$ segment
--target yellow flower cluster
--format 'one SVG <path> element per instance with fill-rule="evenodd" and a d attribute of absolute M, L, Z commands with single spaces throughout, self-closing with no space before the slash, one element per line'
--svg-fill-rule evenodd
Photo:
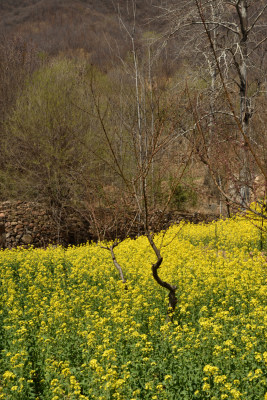
<path fill-rule="evenodd" d="M 265 398 L 266 379 L 264 373 L 267 361 L 264 334 L 266 330 L 266 255 L 261 249 L 266 236 L 255 225 L 241 216 L 236 218 L 209 224 L 172 226 L 168 231 L 160 233 L 154 237 L 164 259 L 158 274 L 165 281 L 177 286 L 177 306 L 171 323 L 167 317 L 168 293 L 154 281 L 151 269 L 155 256 L 146 237 L 125 240 L 114 249 L 127 281 L 127 286 L 121 281 L 108 252 L 96 244 L 66 248 L 0 250 L 0 399 L 65 400 L 118 400 L 229 399 L 260 400 Z"/>

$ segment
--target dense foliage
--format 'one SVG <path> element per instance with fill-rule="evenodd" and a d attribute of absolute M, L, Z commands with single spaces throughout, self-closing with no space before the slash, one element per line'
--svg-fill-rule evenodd
<path fill-rule="evenodd" d="M 13 400 L 32 399 L 48 400 L 73 399 L 167 400 L 206 399 L 218 400 L 228 399 L 261 400 L 266 398 L 266 382 L 264 375 L 267 353 L 264 349 L 264 326 L 266 315 L 266 255 L 258 250 L 260 231 L 247 220 L 237 218 L 205 225 L 182 225 L 170 228 L 166 234 L 157 234 L 156 241 L 161 248 L 164 259 L 160 272 L 161 277 L 177 285 L 178 305 L 172 324 L 166 320 L 167 293 L 153 281 L 150 267 L 155 257 L 145 237 L 123 242 L 114 250 L 127 278 L 127 290 L 119 278 L 107 251 L 94 243 L 78 247 L 62 248 L 5 250 L 0 252 L 0 305 L 0 348 L 1 352 L 0 371 L 0 398 Z"/>

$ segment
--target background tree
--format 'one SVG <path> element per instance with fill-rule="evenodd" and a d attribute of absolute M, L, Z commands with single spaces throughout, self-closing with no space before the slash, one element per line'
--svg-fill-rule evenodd
<path fill-rule="evenodd" d="M 27 80 L 34 70 L 40 66 L 40 60 L 38 57 L 36 49 L 32 45 L 28 44 L 19 37 L 8 38 L 5 34 L 1 34 L 0 57 L 0 199 L 3 188 L 1 184 L 1 176 L 5 166 L 4 146 L 2 144 L 4 133 L 4 127 L 5 119 L 11 110 L 24 87 Z"/>
<path fill-rule="evenodd" d="M 227 169 L 228 173 L 227 180 L 231 179 L 238 195 L 234 200 L 243 206 L 248 205 L 250 200 L 250 195 L 254 178 L 259 173 L 264 176 L 265 172 L 262 162 L 262 150 L 256 139 L 259 135 L 258 128 L 253 122 L 256 118 L 257 112 L 261 112 L 257 106 L 263 98 L 266 71 L 263 67 L 266 63 L 266 13 L 267 6 L 264 1 L 252 2 L 242 0 L 230 1 L 216 0 L 203 3 L 197 0 L 172 5 L 165 13 L 171 24 L 170 37 L 178 34 L 187 35 L 188 39 L 187 44 L 192 43 L 191 37 L 195 40 L 194 48 L 197 53 L 197 66 L 206 65 L 206 90 L 201 93 L 210 93 L 210 102 L 205 95 L 194 100 L 198 112 L 194 123 L 200 122 L 205 129 L 205 138 L 200 139 L 202 152 L 205 147 L 207 154 L 211 151 L 211 145 L 217 147 L 215 154 L 227 154 L 220 167 L 218 163 L 212 169 Z M 224 142 L 231 143 L 230 152 L 223 153 Z M 216 164 L 216 160 L 209 154 L 210 163 Z M 219 127 L 220 135 L 213 134 Z M 217 145 L 221 143 L 221 151 Z M 195 35 L 192 33 L 195 26 Z"/>
<path fill-rule="evenodd" d="M 78 197 L 82 190 L 81 184 L 77 180 L 77 175 L 95 167 L 88 160 L 89 138 L 91 147 L 94 140 L 92 133 L 89 117 L 78 107 L 86 100 L 85 88 L 86 70 L 82 65 L 78 66 L 74 62 L 63 59 L 57 59 L 35 72 L 18 98 L 14 108 L 9 114 L 5 121 L 4 128 L 4 137 L 2 142 L 5 161 L 5 167 L 2 172 L 1 193 L 3 197 L 25 200 L 33 199 L 46 202 L 60 226 L 62 222 L 64 208 L 74 196 Z"/>

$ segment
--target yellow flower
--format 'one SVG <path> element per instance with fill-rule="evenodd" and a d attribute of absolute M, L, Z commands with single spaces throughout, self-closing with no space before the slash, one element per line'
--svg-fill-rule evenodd
<path fill-rule="evenodd" d="M 156 388 L 158 391 L 162 391 L 163 389 L 163 385 L 162 384 L 158 384 L 156 387 Z"/>
<path fill-rule="evenodd" d="M 153 384 L 154 383 L 150 381 L 146 383 L 145 386 L 145 390 L 152 390 Z"/>
<path fill-rule="evenodd" d="M 225 375 L 217 375 L 216 377 L 215 375 L 214 382 L 214 383 L 218 384 L 225 383 L 227 378 Z"/>
<path fill-rule="evenodd" d="M 3 375 L 3 379 L 5 380 L 9 380 L 15 378 L 16 376 L 13 372 L 9 371 L 5 371 Z"/>
<path fill-rule="evenodd" d="M 172 376 L 170 375 L 165 375 L 164 380 L 167 380 L 165 381 L 172 379 Z"/>
<path fill-rule="evenodd" d="M 203 369 L 203 370 L 205 373 L 205 374 L 209 375 L 213 375 L 217 374 L 219 370 L 218 367 L 210 365 L 206 365 Z"/>
<path fill-rule="evenodd" d="M 203 391 L 207 391 L 207 393 L 210 389 L 210 385 L 206 382 L 205 382 L 202 387 Z"/>
<path fill-rule="evenodd" d="M 91 368 L 96 368 L 98 364 L 96 359 L 91 359 L 89 363 L 89 364 Z"/>
<path fill-rule="evenodd" d="M 238 399 L 242 396 L 242 392 L 241 394 L 238 390 L 234 389 L 231 389 L 230 393 L 231 393 L 234 399 Z"/>

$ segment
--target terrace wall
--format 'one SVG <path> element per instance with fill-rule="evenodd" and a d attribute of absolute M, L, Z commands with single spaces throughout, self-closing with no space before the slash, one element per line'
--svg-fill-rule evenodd
<path fill-rule="evenodd" d="M 20 246 L 27 246 L 32 245 L 35 247 L 45 247 L 50 244 L 55 245 L 60 244 L 64 245 L 71 244 L 78 244 L 86 241 L 90 239 L 88 224 L 80 219 L 74 212 L 65 216 L 64 223 L 57 223 L 56 219 L 48 208 L 43 204 L 32 202 L 12 201 L 0 202 L 0 247 L 14 248 Z"/>
<path fill-rule="evenodd" d="M 77 213 L 72 210 L 68 210 L 63 219 L 58 224 L 56 216 L 53 215 L 51 210 L 44 205 L 36 202 L 10 201 L 0 203 L 0 247 L 13 248 L 20 246 L 46 247 L 49 245 L 56 245 L 60 244 L 64 245 L 84 243 L 89 240 L 98 240 L 90 230 L 89 224 Z M 169 211 L 162 217 L 160 212 L 155 214 L 155 225 L 150 228 L 156 231 L 167 228 L 171 224 L 184 220 L 196 223 L 203 222 L 209 222 L 219 216 L 212 214 L 207 214 Z M 107 225 L 111 229 L 107 229 L 106 234 L 107 239 L 123 238 L 125 228 L 127 221 L 124 216 L 115 228 L 111 223 Z M 128 236 L 134 237 L 143 232 L 138 229 L 138 224 L 132 224 L 131 231 Z M 104 210 L 100 210 L 102 217 L 104 218 Z M 129 215 L 129 224 L 131 224 L 131 215 Z M 109 210 L 105 210 L 107 215 Z M 157 220 L 161 222 L 156 223 Z"/>

